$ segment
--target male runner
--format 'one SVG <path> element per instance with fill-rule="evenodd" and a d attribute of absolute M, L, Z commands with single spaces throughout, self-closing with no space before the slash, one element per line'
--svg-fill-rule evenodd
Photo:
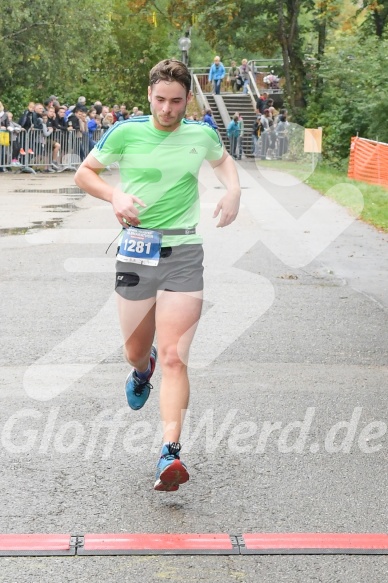
<path fill-rule="evenodd" d="M 152 115 L 134 117 L 115 124 L 101 139 L 76 172 L 75 181 L 78 186 L 92 195 L 111 203 L 115 214 L 124 231 L 117 257 L 116 288 L 120 323 L 124 339 L 124 355 L 133 368 L 127 379 L 125 387 L 129 406 L 137 411 L 145 404 L 152 388 L 150 381 L 158 357 L 161 368 L 160 409 L 163 426 L 163 444 L 156 475 L 155 490 L 174 491 L 190 478 L 187 469 L 180 459 L 180 437 L 184 415 L 189 403 L 189 383 L 187 371 L 188 352 L 201 314 L 203 282 L 203 258 L 202 241 L 195 228 L 199 219 L 198 173 L 204 159 L 208 160 L 226 190 L 215 210 L 213 217 L 220 216 L 217 227 L 227 226 L 235 219 L 239 209 L 240 187 L 235 164 L 220 142 L 218 134 L 207 124 L 184 119 L 186 107 L 192 96 L 190 91 L 191 81 L 189 70 L 181 61 L 167 59 L 160 62 L 150 72 L 148 94 Z M 108 185 L 99 175 L 102 169 L 113 162 L 119 162 L 120 184 L 116 187 Z M 152 343 L 156 332 L 158 353 Z"/>

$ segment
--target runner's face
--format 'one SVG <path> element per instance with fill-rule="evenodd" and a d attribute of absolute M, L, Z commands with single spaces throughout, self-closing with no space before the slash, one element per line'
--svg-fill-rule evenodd
<path fill-rule="evenodd" d="M 191 98 L 191 94 L 186 95 L 186 89 L 179 83 L 175 81 L 171 82 L 161 81 L 148 88 L 148 97 L 150 104 L 155 128 L 162 131 L 174 131 L 179 125 L 185 114 L 187 104 Z"/>

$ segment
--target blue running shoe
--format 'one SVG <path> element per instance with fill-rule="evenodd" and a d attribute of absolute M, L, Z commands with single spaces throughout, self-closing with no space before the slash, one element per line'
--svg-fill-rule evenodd
<path fill-rule="evenodd" d="M 148 377 L 145 381 L 138 378 L 134 368 L 126 379 L 125 388 L 128 404 L 133 410 L 138 410 L 142 408 L 148 399 L 151 389 L 153 388 L 149 381 L 154 372 L 157 358 L 157 349 L 152 345 L 150 357 L 150 373 Z"/>
<path fill-rule="evenodd" d="M 181 462 L 179 453 L 181 449 L 180 443 L 170 442 L 163 445 L 160 459 L 157 466 L 156 479 L 154 489 L 158 491 L 165 491 L 169 492 L 178 490 L 179 486 L 189 480 L 189 474 L 185 465 Z"/>

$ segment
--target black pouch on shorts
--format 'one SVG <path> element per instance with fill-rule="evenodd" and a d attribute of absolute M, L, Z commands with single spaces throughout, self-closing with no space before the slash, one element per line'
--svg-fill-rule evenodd
<path fill-rule="evenodd" d="M 132 272 L 128 273 L 122 272 L 118 272 L 116 273 L 116 277 L 115 290 L 119 287 L 134 287 L 139 284 L 140 279 L 138 274 Z"/>

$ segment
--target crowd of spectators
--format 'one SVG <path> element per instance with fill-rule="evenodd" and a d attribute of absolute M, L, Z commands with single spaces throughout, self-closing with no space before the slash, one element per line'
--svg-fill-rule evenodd
<path fill-rule="evenodd" d="M 95 139 L 99 137 L 115 123 L 144 113 L 137 107 L 133 107 L 130 112 L 125 104 L 115 105 L 111 108 L 97 100 L 89 107 L 84 96 L 80 96 L 75 105 L 61 104 L 56 95 L 52 95 L 43 103 L 30 102 L 16 123 L 12 112 L 6 110 L 0 101 L 0 134 L 2 138 L 0 142 L 0 172 L 6 172 L 5 163 L 5 146 L 11 146 L 12 153 L 11 166 L 24 166 L 27 160 L 31 161 L 35 154 L 34 149 L 45 152 L 47 160 L 45 167 L 45 172 L 55 172 L 61 169 L 61 157 L 67 150 L 67 139 L 71 131 L 75 143 L 78 139 L 78 151 L 82 160 L 95 144 Z M 33 134 L 35 139 L 26 139 Z"/>
<path fill-rule="evenodd" d="M 268 93 L 264 93 L 256 100 L 256 119 L 253 124 L 252 129 L 252 145 L 253 155 L 262 159 L 281 159 L 287 153 L 289 141 L 288 133 L 289 129 L 288 114 L 287 109 L 283 108 L 278 111 L 275 109 L 273 99 L 269 98 Z"/>
<path fill-rule="evenodd" d="M 282 158 L 288 150 L 289 142 L 288 134 L 289 126 L 286 109 L 276 110 L 273 100 L 268 98 L 268 93 L 264 92 L 257 100 L 256 107 L 256 117 L 251 131 L 252 139 L 252 151 L 244 153 L 249 157 L 256 157 L 264 159 Z M 251 75 L 256 72 L 246 59 L 242 59 L 241 64 L 237 65 L 236 61 L 232 60 L 228 69 L 226 69 L 219 56 L 215 56 L 208 74 L 208 82 L 212 83 L 212 93 L 218 96 L 221 92 L 221 86 L 224 78 L 227 82 L 226 89 L 231 88 L 232 94 L 241 91 L 246 94 L 250 83 Z M 243 148 L 244 122 L 242 117 L 237 111 L 233 116 L 227 128 L 227 136 L 229 140 L 229 146 L 230 154 L 236 159 L 242 159 Z M 280 78 L 272 71 L 262 79 L 271 90 L 278 90 Z M 209 109 L 203 119 L 213 127 L 217 129 Z"/>
<path fill-rule="evenodd" d="M 6 138 L 0 141 L 0 172 L 6 172 L 5 153 L 5 146 L 11 147 L 12 155 L 11 166 L 24 166 L 33 159 L 36 150 L 44 151 L 46 156 L 45 172 L 55 172 L 61 169 L 63 156 L 67 153 L 68 136 L 72 133 L 73 143 L 78 146 L 77 152 L 82 161 L 98 140 L 113 124 L 144 113 L 136 106 L 129 111 L 125 103 L 111 107 L 96 101 L 88 107 L 84 96 L 80 96 L 75 105 L 61 104 L 56 96 L 52 95 L 43 103 L 30 102 L 16 123 L 12 112 L 6 110 L 0 101 L 0 138 L 7 134 Z M 252 127 L 252 151 L 246 155 L 266 159 L 276 157 L 280 158 L 288 151 L 288 131 L 287 110 L 283 109 L 277 111 L 267 93 L 262 93 L 256 104 L 256 118 Z M 244 121 L 240 114 L 236 111 L 227 129 L 231 155 L 236 159 L 241 159 L 243 154 L 242 141 L 244 133 Z M 239 67 L 234 60 L 228 72 L 228 78 L 233 92 L 245 87 L 249 82 L 250 69 L 245 58 Z M 225 75 L 225 69 L 217 55 L 209 73 L 209 78 L 214 84 L 214 93 L 219 93 L 220 83 Z M 210 109 L 202 111 L 201 117 L 196 111 L 191 115 L 187 114 L 186 119 L 205 122 L 218 131 L 217 125 Z M 30 135 L 33 129 L 35 140 L 25 138 Z"/>
<path fill-rule="evenodd" d="M 288 113 L 286 109 L 282 108 L 278 110 L 274 107 L 274 103 L 273 99 L 269 98 L 268 93 L 263 92 L 256 102 L 256 115 L 251 129 L 252 141 L 251 151 L 243 151 L 244 124 L 244 120 L 242 116 L 239 112 L 235 112 L 227 128 L 227 137 L 229 141 L 229 152 L 234 159 L 241 160 L 243 153 L 248 157 L 252 157 L 264 159 L 280 159 L 287 153 L 289 144 L 289 130 Z M 218 127 L 213 117 L 211 109 L 203 110 L 202 120 L 218 131 Z M 186 116 L 190 119 L 197 119 L 197 114 L 194 116 Z"/>

